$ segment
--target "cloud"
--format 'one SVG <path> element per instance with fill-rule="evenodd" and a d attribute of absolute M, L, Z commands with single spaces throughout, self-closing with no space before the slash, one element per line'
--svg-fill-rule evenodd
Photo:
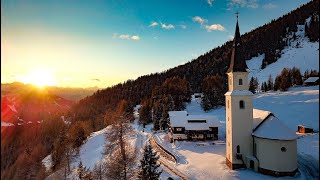
<path fill-rule="evenodd" d="M 129 40 L 130 39 L 130 35 L 126 34 L 122 34 L 118 37 L 121 39 L 124 39 Z"/>
<path fill-rule="evenodd" d="M 131 37 L 131 40 L 140 40 L 140 37 L 136 35 L 135 35 Z"/>
<path fill-rule="evenodd" d="M 159 25 L 157 22 L 150 22 L 152 23 L 148 26 L 151 27 L 155 27 Z"/>
<path fill-rule="evenodd" d="M 201 23 L 199 24 L 204 25 L 202 24 L 208 20 L 205 19 L 200 17 L 200 16 L 196 16 L 191 19 L 195 22 Z"/>
<path fill-rule="evenodd" d="M 273 9 L 278 7 L 278 6 L 272 3 L 270 3 L 263 5 L 263 8 L 266 9 Z"/>
<path fill-rule="evenodd" d="M 207 2 L 211 8 L 213 0 L 207 0 Z"/>
<path fill-rule="evenodd" d="M 228 40 L 233 40 L 234 38 L 234 36 L 233 35 L 229 35 L 228 38 Z"/>
<path fill-rule="evenodd" d="M 126 34 L 122 34 L 118 36 L 119 39 L 128 40 L 140 40 L 140 37 L 136 35 L 130 36 L 132 35 Z"/>
<path fill-rule="evenodd" d="M 96 78 L 90 79 L 93 81 L 99 81 L 100 83 L 100 79 Z"/>
<path fill-rule="evenodd" d="M 210 25 L 206 25 L 205 27 L 209 33 L 210 32 L 216 30 L 220 31 L 224 31 L 225 29 L 222 25 L 218 24 L 211 24 L 213 25 L 208 26 Z"/>
<path fill-rule="evenodd" d="M 168 30 L 171 29 L 175 28 L 174 25 L 170 24 L 167 25 L 163 23 L 161 23 L 161 27 Z"/>
<path fill-rule="evenodd" d="M 182 29 L 186 29 L 188 27 L 185 25 L 179 25 Z"/>
<path fill-rule="evenodd" d="M 230 10 L 234 8 L 234 7 L 238 8 L 241 7 L 254 8 L 254 9 L 259 7 L 259 5 L 257 1 L 258 0 L 230 0 L 228 4 L 228 10 Z"/>

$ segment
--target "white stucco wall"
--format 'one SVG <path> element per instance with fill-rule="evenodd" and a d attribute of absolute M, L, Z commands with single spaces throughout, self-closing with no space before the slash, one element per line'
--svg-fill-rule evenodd
<path fill-rule="evenodd" d="M 277 140 L 265 139 L 254 137 L 254 142 L 256 145 L 256 156 L 259 161 L 259 167 L 262 168 L 274 171 L 281 172 L 291 172 L 297 169 L 297 144 L 296 140 L 285 141 L 283 140 Z M 287 151 L 283 152 L 282 153 L 281 148 L 285 146 L 286 150 Z"/>
<path fill-rule="evenodd" d="M 249 92 L 240 94 L 234 93 L 235 94 L 230 93 L 226 93 L 226 156 L 232 164 L 242 164 L 242 161 L 236 159 L 237 147 L 239 144 L 240 148 L 240 152 L 244 158 L 246 155 L 252 155 L 252 127 L 253 115 L 252 94 L 248 91 L 248 87 L 247 72 L 236 72 L 234 73 L 228 73 L 229 81 L 229 92 L 236 90 L 240 90 L 243 92 Z M 245 105 L 245 109 L 241 109 L 239 104 L 242 99 Z M 240 78 L 243 80 L 243 85 L 239 86 L 238 82 Z M 230 81 L 233 83 L 230 85 Z M 247 94 L 243 96 L 242 94 Z"/>

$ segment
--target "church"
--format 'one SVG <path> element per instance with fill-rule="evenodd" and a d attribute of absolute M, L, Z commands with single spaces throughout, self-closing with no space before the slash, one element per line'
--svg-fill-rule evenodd
<path fill-rule="evenodd" d="M 225 93 L 226 111 L 226 164 L 231 169 L 248 168 L 261 173 L 278 177 L 281 176 L 294 176 L 298 170 L 297 165 L 297 136 L 294 131 L 285 126 L 274 114 L 268 111 L 259 110 L 253 108 L 253 95 L 248 89 L 248 69 L 243 56 L 242 42 L 241 41 L 237 14 L 237 20 L 231 59 L 230 65 L 227 72 L 228 78 L 228 92 Z"/>

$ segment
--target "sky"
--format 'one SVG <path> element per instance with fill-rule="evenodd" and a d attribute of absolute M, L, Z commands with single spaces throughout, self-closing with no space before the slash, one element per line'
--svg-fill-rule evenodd
<path fill-rule="evenodd" d="M 65 0 L 1 0 L 1 83 L 7 83 L 17 81 L 34 83 L 40 81 L 44 84 L 66 87 L 98 87 L 103 88 L 118 84 L 129 79 L 135 79 L 140 76 L 163 71 L 185 63 L 192 60 L 216 47 L 221 45 L 233 38 L 236 21 L 235 12 L 239 12 L 239 19 L 240 33 L 244 34 L 289 12 L 310 1 L 307 0 L 159 0 Z"/>

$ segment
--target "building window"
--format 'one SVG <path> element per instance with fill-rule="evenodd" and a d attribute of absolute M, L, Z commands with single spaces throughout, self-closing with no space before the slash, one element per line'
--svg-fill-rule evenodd
<path fill-rule="evenodd" d="M 254 154 L 256 157 L 256 152 L 257 148 L 256 150 L 257 146 L 256 148 L 256 143 L 254 143 Z"/>
<path fill-rule="evenodd" d="M 281 147 L 281 151 L 284 152 L 286 152 L 286 148 L 285 147 Z"/>
<path fill-rule="evenodd" d="M 229 78 L 229 84 L 232 85 L 232 78 Z"/>
<path fill-rule="evenodd" d="M 243 100 L 241 100 L 240 103 L 240 109 L 245 109 L 245 104 Z"/>
<path fill-rule="evenodd" d="M 230 143 L 228 141 L 228 146 L 230 146 Z"/>
<path fill-rule="evenodd" d="M 243 85 L 243 80 L 241 79 L 239 79 L 239 85 Z"/>
<path fill-rule="evenodd" d="M 240 147 L 241 146 L 237 145 L 237 153 L 240 153 Z"/>
<path fill-rule="evenodd" d="M 228 121 L 230 121 L 230 118 L 228 116 Z"/>
<path fill-rule="evenodd" d="M 227 102 L 227 107 L 229 110 L 230 105 L 229 107 L 229 99 Z"/>

